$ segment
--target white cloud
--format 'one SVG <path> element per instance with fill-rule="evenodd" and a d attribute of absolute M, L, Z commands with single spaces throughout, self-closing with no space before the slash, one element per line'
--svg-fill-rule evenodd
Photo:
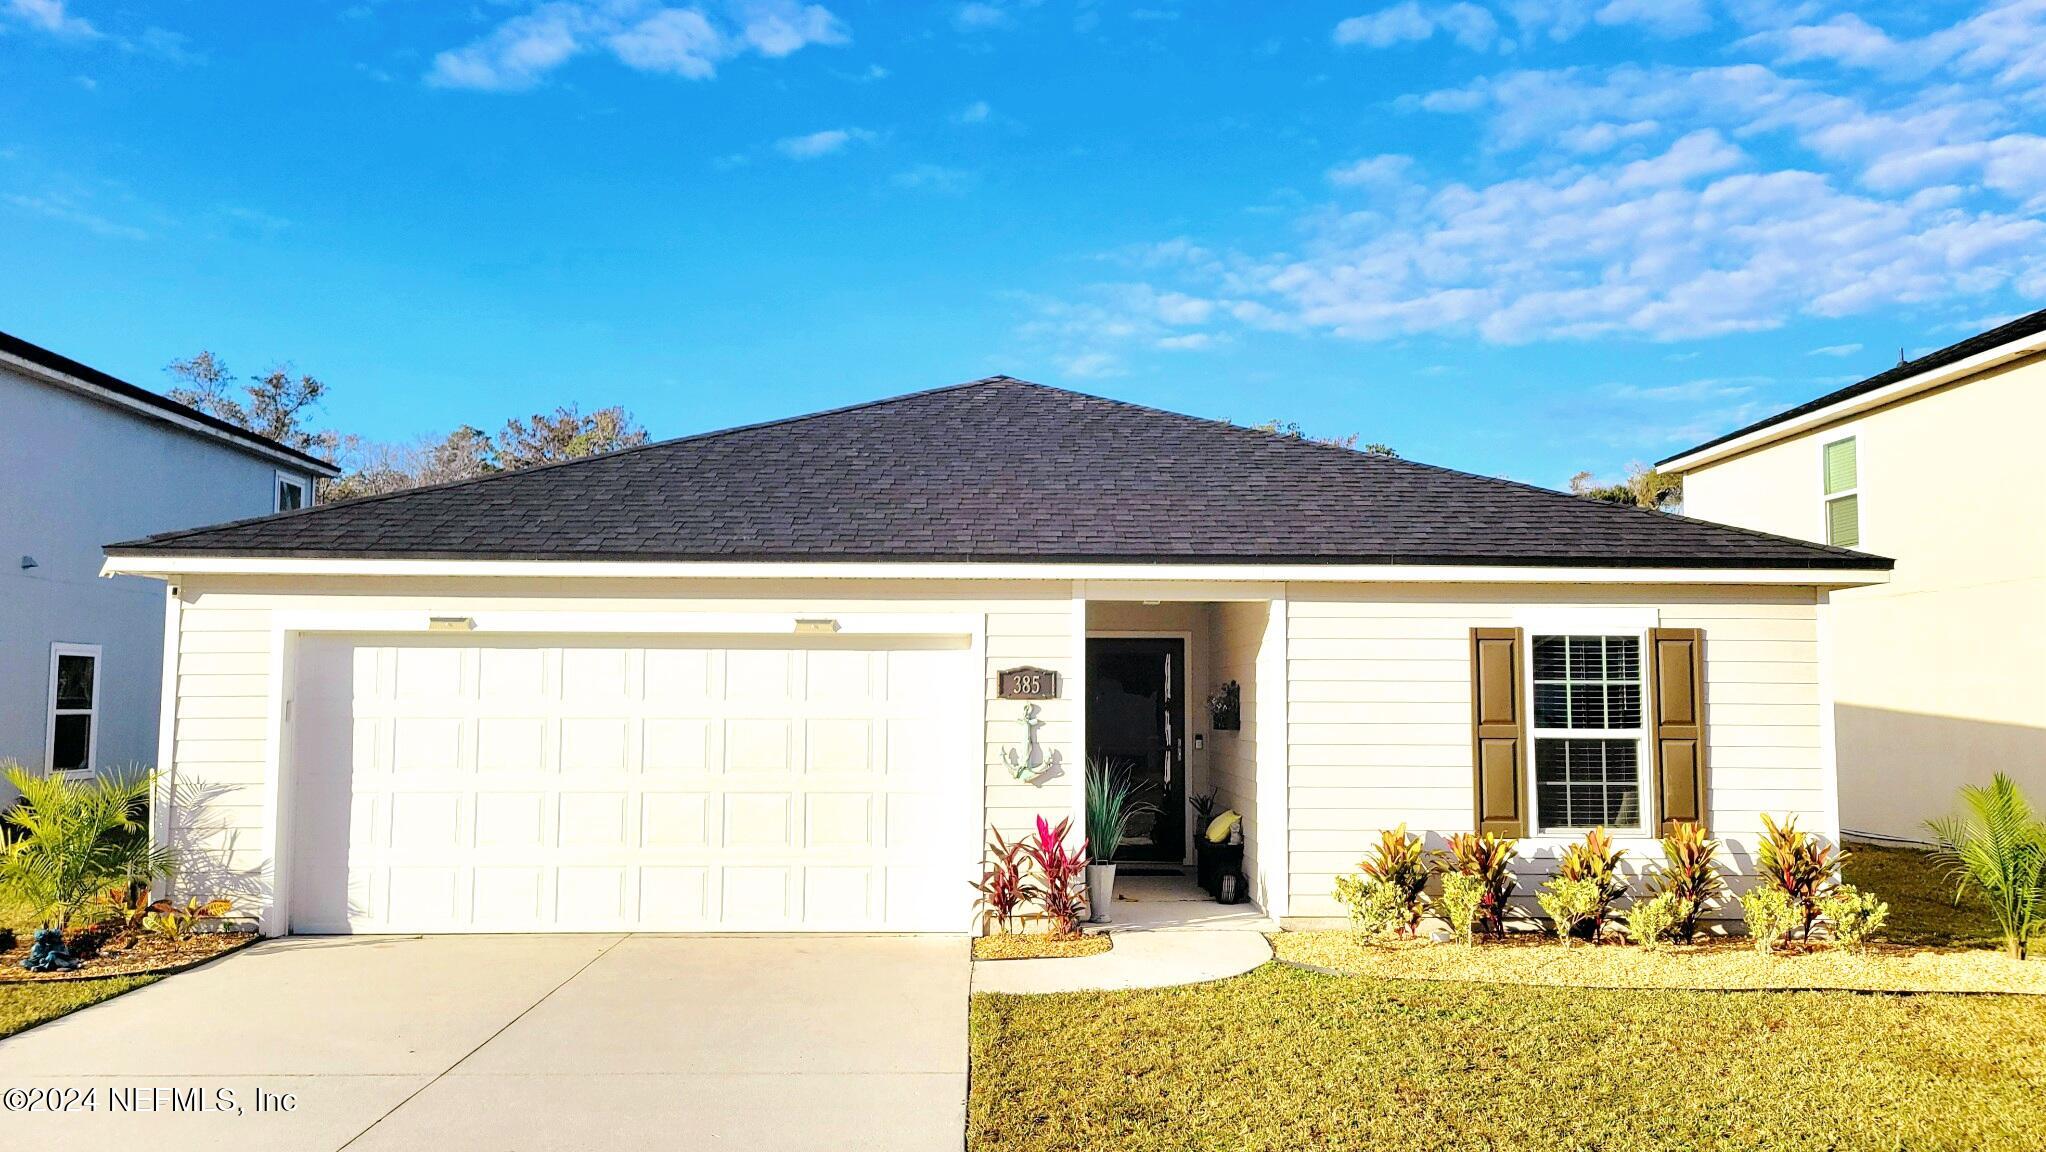
<path fill-rule="evenodd" d="M 851 143 L 873 140 L 873 133 L 857 128 L 823 130 L 778 140 L 775 145 L 778 151 L 791 159 L 804 160 L 819 158 L 841 152 Z"/>
<path fill-rule="evenodd" d="M 97 38 L 102 34 L 86 19 L 72 15 L 68 12 L 65 0 L 8 0 L 6 11 L 18 21 L 45 32 L 62 37 L 78 39 Z"/>
<path fill-rule="evenodd" d="M 1120 375 L 1124 372 L 1120 359 L 1108 352 L 1094 351 L 1060 357 L 1057 362 L 1062 370 L 1068 375 L 1081 378 L 1098 378 Z"/>
<path fill-rule="evenodd" d="M 1863 345 L 1859 343 L 1845 343 L 1847 344 L 1829 345 L 1811 349 L 1807 354 L 1815 356 L 1841 357 L 1842 358 L 1856 354 L 1862 350 Z"/>
<path fill-rule="evenodd" d="M 975 174 L 966 170 L 933 164 L 919 164 L 892 175 L 890 179 L 895 186 L 910 190 L 949 194 L 964 193 L 974 181 Z"/>
<path fill-rule="evenodd" d="M 573 57 L 601 48 L 632 69 L 699 80 L 713 78 L 720 64 L 747 53 L 778 59 L 811 44 L 837 45 L 849 42 L 845 26 L 823 6 L 786 0 L 758 0 L 729 4 L 722 19 L 697 6 L 669 7 L 641 0 L 549 0 L 505 21 L 468 45 L 438 53 L 424 79 L 438 87 L 504 91 L 530 88 Z"/>
<path fill-rule="evenodd" d="M 622 63 L 636 70 L 667 73 L 691 79 L 707 79 L 715 75 L 718 61 L 727 53 L 728 41 L 701 11 L 693 9 L 664 9 L 631 26 L 607 37 L 605 43 Z"/>
<path fill-rule="evenodd" d="M 1364 158 L 1328 171 L 1327 178 L 1332 184 L 1344 187 L 1377 187 L 1396 186 L 1404 183 L 1413 165 L 1412 157 L 1396 154 L 1384 154 Z"/>
<path fill-rule="evenodd" d="M 1010 23 L 1011 18 L 1006 9 L 994 3 L 974 2 L 960 5 L 954 12 L 953 22 L 961 31 L 982 31 L 1002 27 Z"/>
<path fill-rule="evenodd" d="M 143 240 L 148 238 L 148 234 L 140 228 L 110 219 L 60 194 L 43 195 L 7 195 L 4 200 L 18 209 L 82 228 L 96 235 L 112 239 Z"/>
<path fill-rule="evenodd" d="M 1703 32 L 1712 26 L 1713 20 L 1703 0 L 1611 0 L 1594 16 L 1597 23 L 1610 26 L 1636 25 L 1656 36 L 1674 38 Z"/>
<path fill-rule="evenodd" d="M 979 124 L 988 121 L 992 114 L 991 106 L 984 100 L 977 100 L 961 108 L 953 117 L 954 122 L 960 124 Z"/>
<path fill-rule="evenodd" d="M 1424 6 L 1416 0 L 1405 1 L 1374 13 L 1351 17 L 1338 22 L 1333 33 L 1334 42 L 1340 46 L 1390 47 L 1398 44 L 1428 40 L 1439 30 L 1467 49 L 1482 51 L 1491 47 L 1498 38 L 1499 28 L 1495 17 L 1487 9 L 1465 2 Z"/>

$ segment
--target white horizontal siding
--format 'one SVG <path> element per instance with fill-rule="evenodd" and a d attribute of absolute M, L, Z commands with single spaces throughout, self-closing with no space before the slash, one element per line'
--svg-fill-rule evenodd
<path fill-rule="evenodd" d="M 986 729 L 985 794 L 988 822 L 1011 836 L 1027 831 L 1041 812 L 1055 820 L 1074 811 L 1074 779 L 1079 767 L 1071 589 L 1070 584 L 969 582 L 750 582 L 736 595 L 728 582 L 582 581 L 575 596 L 562 595 L 559 581 L 505 580 L 482 586 L 469 581 L 336 578 L 289 580 L 217 577 L 185 580 L 179 618 L 171 776 L 179 799 L 168 827 L 189 889 L 231 893 L 253 911 L 269 903 L 271 863 L 263 849 L 272 623 L 278 611 L 409 611 L 451 616 L 492 611 L 605 613 L 768 612 L 831 616 L 870 613 L 940 613 L 978 616 L 985 621 Z M 1052 668 L 1069 680 L 1061 699 L 1042 701 L 1041 747 L 1061 768 L 1036 785 L 1014 781 L 1000 759 L 1003 748 L 1022 748 L 1021 702 L 993 699 L 995 672 L 1022 663 Z"/>
<path fill-rule="evenodd" d="M 1524 613 L 1562 608 L 1655 608 L 1661 626 L 1704 628 L 1711 831 L 1726 843 L 1725 864 L 1738 874 L 1750 869 L 1760 813 L 1798 816 L 1801 826 L 1831 835 L 1821 751 L 1816 610 L 1811 589 L 1639 587 L 1598 590 L 1594 601 L 1575 588 L 1294 586 L 1290 590 L 1288 651 L 1289 859 L 1292 916 L 1306 919 L 1343 914 L 1330 895 L 1335 877 L 1353 872 L 1381 830 L 1403 823 L 1439 847 L 1444 836 L 1472 828 L 1469 628 L 1515 625 Z M 1532 838 L 1522 843 L 1524 896 L 1548 872 L 1559 843 Z M 1638 867 L 1657 851 L 1651 838 L 1623 841 Z"/>

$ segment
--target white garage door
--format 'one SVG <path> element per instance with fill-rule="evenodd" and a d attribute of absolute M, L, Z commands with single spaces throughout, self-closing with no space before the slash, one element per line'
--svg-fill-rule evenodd
<path fill-rule="evenodd" d="M 977 848 L 978 677 L 960 641 L 761 642 L 670 643 L 309 636 L 299 642 L 288 781 L 293 822 L 287 862 L 292 930 L 308 933 L 522 931 L 965 931 Z"/>

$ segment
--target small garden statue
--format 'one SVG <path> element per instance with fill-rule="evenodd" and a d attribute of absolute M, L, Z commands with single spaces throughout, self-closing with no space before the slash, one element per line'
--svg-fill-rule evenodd
<path fill-rule="evenodd" d="M 80 962 L 65 949 L 62 930 L 54 928 L 42 928 L 35 933 L 30 951 L 21 962 L 21 968 L 36 972 L 66 971 L 76 970 Z"/>

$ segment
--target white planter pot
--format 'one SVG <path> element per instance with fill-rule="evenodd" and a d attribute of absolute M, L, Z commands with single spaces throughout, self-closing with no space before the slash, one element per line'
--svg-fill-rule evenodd
<path fill-rule="evenodd" d="M 1110 923 L 1112 918 L 1113 893 L 1116 871 L 1114 863 L 1090 863 L 1086 869 L 1090 922 L 1097 923 Z"/>

